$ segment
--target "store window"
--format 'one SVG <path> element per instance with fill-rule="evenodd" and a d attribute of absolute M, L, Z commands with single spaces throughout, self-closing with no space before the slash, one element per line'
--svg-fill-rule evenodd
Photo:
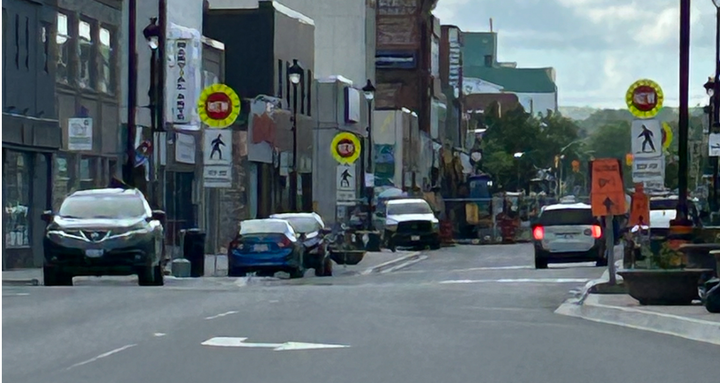
<path fill-rule="evenodd" d="M 56 75 L 56 81 L 63 83 L 68 83 L 70 46 L 69 41 L 71 39 L 69 29 L 68 16 L 62 13 L 57 13 L 57 32 L 56 36 L 57 52 Z"/>
<path fill-rule="evenodd" d="M 70 182 L 71 180 L 70 164 L 67 157 L 61 154 L 55 155 L 54 164 L 53 187 L 53 202 L 52 204 L 54 212 L 58 210 L 65 197 L 72 191 Z"/>
<path fill-rule="evenodd" d="M 99 158 L 95 157 L 83 157 L 80 162 L 79 176 L 80 186 L 81 190 L 91 189 L 96 187 L 97 175 L 97 171 L 99 162 Z"/>
<path fill-rule="evenodd" d="M 88 88 L 92 86 L 93 58 L 92 52 L 93 48 L 92 30 L 89 22 L 80 20 L 78 25 L 79 47 L 78 45 L 79 62 L 78 85 L 84 88 Z"/>
<path fill-rule="evenodd" d="M 5 213 L 6 221 L 4 226 L 5 244 L 5 248 L 26 248 L 30 246 L 30 231 L 31 177 L 31 163 L 29 154 L 10 150 L 6 151 L 5 165 L 3 169 L 3 181 L 5 205 Z"/>

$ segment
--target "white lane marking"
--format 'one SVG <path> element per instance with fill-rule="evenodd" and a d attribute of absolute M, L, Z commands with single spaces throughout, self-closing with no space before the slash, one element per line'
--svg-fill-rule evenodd
<path fill-rule="evenodd" d="M 205 318 L 206 320 L 210 320 L 219 318 L 230 315 L 238 313 L 238 311 L 230 311 L 212 316 L 210 316 Z"/>
<path fill-rule="evenodd" d="M 424 255 L 416 259 L 408 261 L 396 266 L 381 271 L 380 273 L 383 274 L 397 271 L 398 270 L 411 266 L 414 264 L 418 263 L 427 259 L 429 257 Z"/>
<path fill-rule="evenodd" d="M 485 267 L 479 267 L 459 269 L 453 269 L 445 271 L 443 270 L 435 270 L 433 271 L 452 272 L 460 272 L 483 271 L 506 270 L 515 270 L 530 269 L 534 269 L 534 266 L 526 265 L 521 266 L 507 266 Z M 409 270 L 407 271 L 401 271 L 401 273 L 426 273 L 431 270 Z"/>
<path fill-rule="evenodd" d="M 3 297 L 20 296 L 28 296 L 31 294 L 27 293 L 9 293 L 7 294 L 2 294 Z"/>
<path fill-rule="evenodd" d="M 161 333 L 157 332 L 159 333 L 154 333 L 153 336 L 158 337 L 162 337 L 167 335 L 165 333 Z"/>
<path fill-rule="evenodd" d="M 91 363 L 100 359 L 105 358 L 112 355 L 123 351 L 130 348 L 137 346 L 137 344 L 129 344 L 113 350 L 107 352 L 82 362 L 73 365 L 67 368 L 67 370 L 84 365 Z"/>
<path fill-rule="evenodd" d="M 484 280 L 451 280 L 438 282 L 441 284 L 461 284 L 484 283 L 585 283 L 589 281 L 589 279 L 571 278 L 559 278 L 553 279 L 549 278 L 543 279 L 542 278 L 536 279 L 527 278 L 523 279 L 506 279 Z"/>
<path fill-rule="evenodd" d="M 279 300 L 270 300 L 269 303 L 279 303 Z"/>
<path fill-rule="evenodd" d="M 271 348 L 275 351 L 309 350 L 316 349 L 348 348 L 350 345 L 323 344 L 296 342 L 274 343 L 248 343 L 244 342 L 249 338 L 243 337 L 215 337 L 200 343 L 204 346 L 219 347 L 259 348 Z"/>

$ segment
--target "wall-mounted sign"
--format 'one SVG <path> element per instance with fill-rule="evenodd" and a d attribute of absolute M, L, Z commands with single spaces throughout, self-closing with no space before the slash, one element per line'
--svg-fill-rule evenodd
<path fill-rule="evenodd" d="M 376 54 L 376 68 L 391 69 L 415 69 L 417 66 L 417 55 L 415 51 L 378 51 Z"/>
<path fill-rule="evenodd" d="M 626 103 L 631 113 L 638 118 L 652 118 L 656 116 L 662 108 L 664 99 L 664 95 L 660 86 L 654 81 L 647 79 L 643 79 L 637 81 L 630 86 L 626 94 Z"/>
<path fill-rule="evenodd" d="M 92 118 L 68 118 L 68 150 L 73 151 L 91 151 L 93 148 L 93 127 Z"/>
<path fill-rule="evenodd" d="M 212 128 L 221 129 L 232 125 L 240 114 L 241 104 L 240 100 L 236 92 L 226 85 L 222 84 L 214 84 L 205 88 L 200 95 L 198 102 L 198 111 L 202 122 Z"/>
<path fill-rule="evenodd" d="M 341 132 L 335 136 L 331 144 L 331 152 L 336 161 L 342 164 L 352 164 L 360 157 L 361 149 L 361 143 L 357 136 L 351 133 L 345 132 Z"/>

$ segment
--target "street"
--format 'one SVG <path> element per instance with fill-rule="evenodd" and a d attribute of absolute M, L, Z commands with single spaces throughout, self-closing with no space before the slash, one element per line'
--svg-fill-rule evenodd
<path fill-rule="evenodd" d="M 552 312 L 588 280 L 599 277 L 604 270 L 591 264 L 551 265 L 549 270 L 534 270 L 531 244 L 496 246 L 461 246 L 426 252 L 427 259 L 394 272 L 292 280 L 217 278 L 187 281 L 169 279 L 165 287 L 137 287 L 135 282 L 102 278 L 81 283 L 73 287 L 3 287 L 3 380 L 10 382 L 196 382 L 200 381 L 265 382 L 554 382 L 669 382 L 706 380 L 717 364 L 718 347 L 683 339 L 557 315 Z"/>

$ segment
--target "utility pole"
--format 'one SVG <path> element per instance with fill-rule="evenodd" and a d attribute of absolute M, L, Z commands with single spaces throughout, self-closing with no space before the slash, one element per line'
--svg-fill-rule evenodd
<path fill-rule="evenodd" d="M 123 170 L 123 179 L 126 184 L 134 187 L 134 182 L 133 175 L 134 171 L 135 149 L 136 119 L 137 91 L 137 63 L 136 40 L 136 34 L 137 0 L 129 0 L 128 7 L 129 18 L 128 21 L 128 84 L 127 107 L 127 127 L 126 150 L 127 160 Z"/>
<path fill-rule="evenodd" d="M 679 135 L 678 139 L 679 145 L 678 156 L 679 154 L 679 194 L 676 218 L 677 225 L 684 226 L 688 225 L 688 207 L 687 203 L 688 193 L 688 162 L 689 96 L 689 77 L 690 45 L 690 24 L 691 0 L 680 0 L 680 36 L 679 40 L 680 44 L 679 81 Z M 716 90 L 718 84 L 716 80 Z"/>

